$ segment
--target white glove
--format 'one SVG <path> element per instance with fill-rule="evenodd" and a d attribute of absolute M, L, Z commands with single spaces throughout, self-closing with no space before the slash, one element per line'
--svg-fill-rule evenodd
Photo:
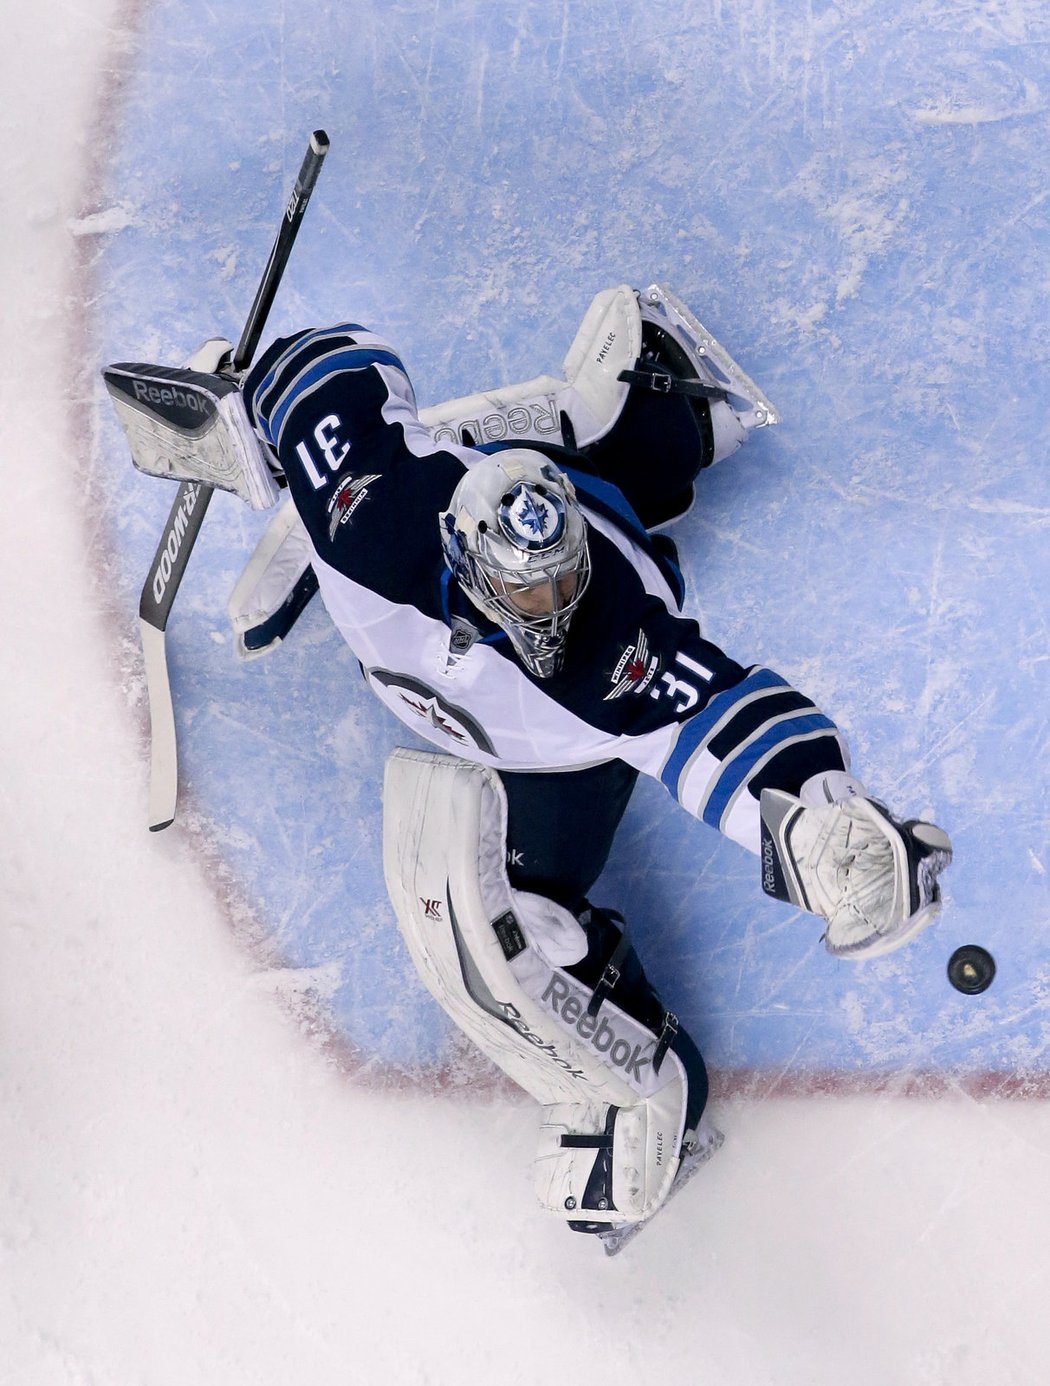
<path fill-rule="evenodd" d="M 226 338 L 211 338 L 204 342 L 185 363 L 185 368 L 201 373 L 212 374 L 222 373 L 232 376 L 232 345 Z"/>
<path fill-rule="evenodd" d="M 834 956 L 855 959 L 879 956 L 903 945 L 932 923 L 941 908 L 937 877 L 952 859 L 950 838 L 937 826 L 916 820 L 900 822 L 882 805 L 868 797 L 859 781 L 841 771 L 807 780 L 799 797 L 770 788 L 762 792 L 762 882 L 766 892 L 826 918 L 825 946 Z"/>

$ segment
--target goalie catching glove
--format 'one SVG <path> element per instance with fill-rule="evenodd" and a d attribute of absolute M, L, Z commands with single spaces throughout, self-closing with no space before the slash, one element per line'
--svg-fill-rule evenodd
<path fill-rule="evenodd" d="M 879 956 L 902 946 L 934 921 L 941 905 L 937 877 L 951 861 L 952 851 L 948 835 L 937 826 L 917 820 L 899 821 L 882 805 L 867 797 L 858 781 L 838 771 L 817 777 L 803 785 L 800 797 L 775 789 L 763 789 L 761 800 L 762 843 L 762 883 L 766 893 L 824 917 L 828 921 L 824 938 L 827 951 L 838 957 L 857 959 Z"/>

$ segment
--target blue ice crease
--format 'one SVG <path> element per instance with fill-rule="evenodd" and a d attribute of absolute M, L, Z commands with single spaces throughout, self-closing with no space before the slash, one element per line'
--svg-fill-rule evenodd
<path fill-rule="evenodd" d="M 1047 788 L 1050 273 L 1050 15 L 1038 8 L 938 2 L 863 5 L 526 0 L 320 4 L 152 4 L 131 64 L 106 197 L 130 224 L 103 240 L 95 321 L 99 358 L 177 363 L 207 334 L 238 335 L 311 128 L 325 127 L 333 147 L 271 319 L 271 333 L 359 318 L 402 352 L 422 404 L 557 369 L 594 292 L 616 283 L 668 282 L 782 410 L 783 422 L 700 480 L 698 506 L 677 533 L 686 578 L 707 634 L 741 662 L 768 664 L 801 687 L 845 729 L 869 788 L 905 813 L 930 813 L 952 833 L 956 852 L 942 922 L 905 951 L 865 966 L 835 962 L 819 945 L 820 923 L 763 898 L 755 861 L 680 810 L 656 782 L 640 786 L 597 898 L 624 910 L 646 965 L 716 1066 L 874 1071 L 1046 1072 L 1049 1018 Z M 449 1054 L 450 1028 L 415 978 L 383 890 L 379 789 L 386 752 L 411 738 L 372 698 L 317 602 L 275 655 L 237 665 L 224 603 L 264 521 L 223 495 L 215 500 L 169 628 L 185 782 L 286 958 L 337 979 L 325 1004 L 351 1043 L 389 1065 L 430 1068 Z M 109 498 L 103 504 L 127 626 L 172 491 L 132 472 L 116 425 L 100 401 L 97 448 Z M 972 1000 L 949 989 L 944 964 L 957 945 L 985 945 L 1000 966 L 994 988 Z"/>

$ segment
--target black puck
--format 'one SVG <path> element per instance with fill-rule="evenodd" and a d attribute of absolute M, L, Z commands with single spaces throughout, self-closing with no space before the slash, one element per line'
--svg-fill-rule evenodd
<path fill-rule="evenodd" d="M 980 994 L 990 986 L 995 976 L 996 970 L 995 961 L 988 951 L 978 945 L 964 945 L 953 953 L 947 965 L 947 975 L 953 987 L 960 992 L 970 995 Z"/>

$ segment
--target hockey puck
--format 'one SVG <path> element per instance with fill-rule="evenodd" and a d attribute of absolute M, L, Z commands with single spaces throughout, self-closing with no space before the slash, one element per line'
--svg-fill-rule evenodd
<path fill-rule="evenodd" d="M 950 982 L 955 989 L 967 995 L 974 995 L 982 993 L 991 985 L 996 973 L 995 961 L 988 951 L 978 945 L 966 945 L 957 949 L 950 958 L 947 967 L 947 974 Z"/>

